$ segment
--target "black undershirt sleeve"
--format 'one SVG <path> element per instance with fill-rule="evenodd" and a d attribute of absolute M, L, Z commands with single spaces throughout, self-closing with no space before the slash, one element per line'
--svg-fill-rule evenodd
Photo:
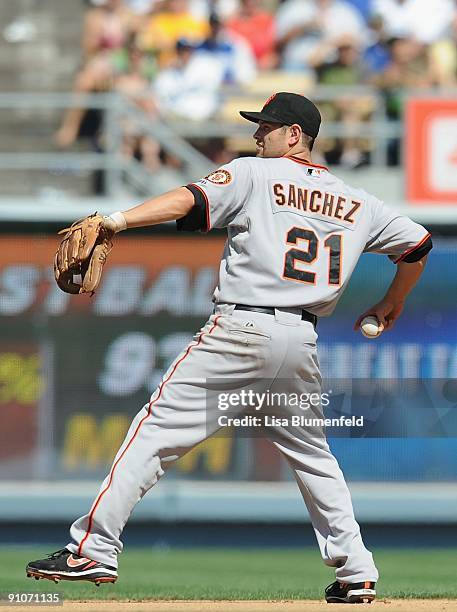
<path fill-rule="evenodd" d="M 418 261 L 424 257 L 433 247 L 432 241 L 430 236 L 425 242 L 409 253 L 403 258 L 399 260 L 407 263 L 414 263 Z"/>
<path fill-rule="evenodd" d="M 199 230 L 204 232 L 208 231 L 207 222 L 208 215 L 207 214 L 207 202 L 201 191 L 195 186 L 190 184 L 184 186 L 194 195 L 195 203 L 194 205 L 187 215 L 176 221 L 178 231 L 197 231 Z"/>

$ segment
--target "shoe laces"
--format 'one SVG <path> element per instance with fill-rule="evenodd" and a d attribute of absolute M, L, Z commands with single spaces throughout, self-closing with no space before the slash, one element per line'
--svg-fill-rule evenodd
<path fill-rule="evenodd" d="M 48 553 L 48 558 L 50 559 L 54 559 L 60 556 L 65 553 L 70 552 L 65 548 L 52 553 Z"/>

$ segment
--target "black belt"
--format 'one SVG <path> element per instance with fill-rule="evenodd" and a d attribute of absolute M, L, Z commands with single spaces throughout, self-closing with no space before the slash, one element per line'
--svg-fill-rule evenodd
<path fill-rule="evenodd" d="M 261 313 L 275 315 L 275 307 L 260 307 L 252 306 L 241 304 L 235 304 L 235 310 L 241 310 L 257 312 Z M 301 319 L 312 323 L 315 328 L 317 325 L 317 316 L 305 310 L 301 310 Z"/>

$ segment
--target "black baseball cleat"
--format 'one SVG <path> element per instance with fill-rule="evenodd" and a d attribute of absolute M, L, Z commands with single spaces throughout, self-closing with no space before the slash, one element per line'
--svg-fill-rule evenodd
<path fill-rule="evenodd" d="M 47 579 L 52 580 L 57 583 L 61 580 L 86 580 L 94 583 L 98 586 L 102 583 L 115 583 L 118 577 L 116 568 L 104 564 L 72 553 L 66 549 L 62 549 L 51 554 L 45 559 L 29 562 L 26 568 L 27 577 L 33 577 L 38 580 L 41 579 Z"/>
<path fill-rule="evenodd" d="M 328 603 L 348 603 L 352 604 L 363 603 L 370 603 L 375 599 L 376 595 L 375 587 L 377 583 L 368 581 L 357 583 L 347 583 L 336 581 L 325 588 L 325 598 Z"/>

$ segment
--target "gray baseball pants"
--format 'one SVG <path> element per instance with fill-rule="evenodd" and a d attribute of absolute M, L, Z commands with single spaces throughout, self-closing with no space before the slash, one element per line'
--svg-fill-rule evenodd
<path fill-rule="evenodd" d="M 235 305 L 223 304 L 215 307 L 215 312 L 189 345 L 173 362 L 149 401 L 135 417 L 115 458 L 110 472 L 104 481 L 89 513 L 76 520 L 70 528 L 71 540 L 67 547 L 73 553 L 116 567 L 118 554 L 122 551 L 121 533 L 134 507 L 171 464 L 219 429 L 220 409 L 209 399 L 208 388 L 225 380 L 223 392 L 239 390 L 241 377 L 244 385 L 255 385 L 262 379 L 269 380 L 269 392 L 321 393 L 321 382 L 316 347 L 317 335 L 312 324 L 302 320 L 298 309 L 275 309 L 275 315 L 233 309 Z M 284 457 L 292 469 L 310 516 L 323 560 L 327 565 L 335 567 L 337 579 L 344 582 L 377 581 L 378 573 L 371 554 L 365 547 L 354 515 L 349 491 L 337 462 L 330 450 L 322 430 L 282 426 L 268 427 L 267 436 Z M 313 409 L 313 416 L 322 415 L 319 407 Z"/>

